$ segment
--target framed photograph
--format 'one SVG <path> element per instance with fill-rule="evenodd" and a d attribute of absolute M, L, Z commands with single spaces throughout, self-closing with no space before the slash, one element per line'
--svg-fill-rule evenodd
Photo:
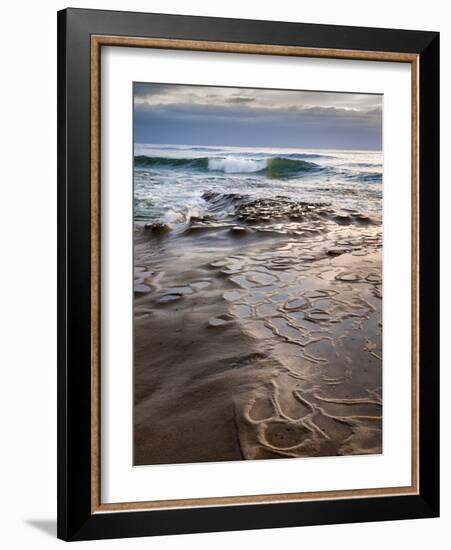
<path fill-rule="evenodd" d="M 438 267 L 439 137 L 439 34 L 431 32 L 70 9 L 58 13 L 59 230 L 58 537 L 76 540 L 431 517 L 439 515 Z"/>

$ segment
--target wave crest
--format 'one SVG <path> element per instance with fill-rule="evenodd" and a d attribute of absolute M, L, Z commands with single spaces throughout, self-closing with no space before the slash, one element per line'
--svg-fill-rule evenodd
<path fill-rule="evenodd" d="M 193 158 L 181 158 L 159 157 L 151 157 L 143 155 L 134 156 L 135 167 L 142 168 L 168 168 L 166 169 L 188 168 L 202 170 L 208 169 L 208 163 L 209 159 L 207 157 Z"/>
<path fill-rule="evenodd" d="M 188 158 L 150 157 L 143 155 L 135 157 L 135 167 L 140 168 L 175 169 L 201 171 L 207 171 L 229 173 L 250 173 L 261 174 L 271 178 L 279 178 L 297 176 L 305 172 L 309 172 L 322 169 L 318 164 L 304 160 L 281 157 L 280 156 L 260 159 L 256 159 L 237 157 L 210 157 Z"/>

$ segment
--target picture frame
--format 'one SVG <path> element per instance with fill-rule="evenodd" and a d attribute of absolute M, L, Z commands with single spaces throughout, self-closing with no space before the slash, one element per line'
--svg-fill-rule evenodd
<path fill-rule="evenodd" d="M 77 9 L 58 11 L 58 537 L 64 540 L 82 540 L 297 526 L 437 517 L 439 513 L 439 177 L 439 33 L 431 32 L 185 16 Z M 302 58 L 404 63 L 411 66 L 411 84 L 412 266 L 412 353 L 411 482 L 409 486 L 258 495 L 154 501 L 105 503 L 101 502 L 100 413 L 101 256 L 100 252 L 101 202 L 101 152 L 100 113 L 101 51 L 103 47 L 164 49 L 170 51 L 192 51 Z"/>

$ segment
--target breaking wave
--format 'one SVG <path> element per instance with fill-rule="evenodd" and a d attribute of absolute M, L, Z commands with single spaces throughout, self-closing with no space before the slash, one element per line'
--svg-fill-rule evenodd
<path fill-rule="evenodd" d="M 278 156 L 274 157 L 257 159 L 238 157 L 209 157 L 187 158 L 150 157 L 143 155 L 134 157 L 136 168 L 147 169 L 190 170 L 200 172 L 220 172 L 228 174 L 234 173 L 239 174 L 251 173 L 260 174 L 270 178 L 281 178 L 301 175 L 303 173 L 321 170 L 323 168 L 316 163 L 299 159 L 287 158 Z"/>

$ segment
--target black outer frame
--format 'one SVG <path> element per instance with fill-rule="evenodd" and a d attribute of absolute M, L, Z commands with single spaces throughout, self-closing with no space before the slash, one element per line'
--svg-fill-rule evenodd
<path fill-rule="evenodd" d="M 322 25 L 76 9 L 58 11 L 58 537 L 64 540 L 80 540 L 266 528 L 434 517 L 439 515 L 439 91 L 439 33 L 431 32 Z M 420 266 L 419 289 L 420 330 L 419 445 L 420 490 L 419 495 L 227 506 L 184 509 L 91 513 L 91 312 L 90 143 L 90 38 L 92 34 L 196 40 L 419 54 L 420 63 L 419 100 L 419 165 L 419 248 Z"/>

